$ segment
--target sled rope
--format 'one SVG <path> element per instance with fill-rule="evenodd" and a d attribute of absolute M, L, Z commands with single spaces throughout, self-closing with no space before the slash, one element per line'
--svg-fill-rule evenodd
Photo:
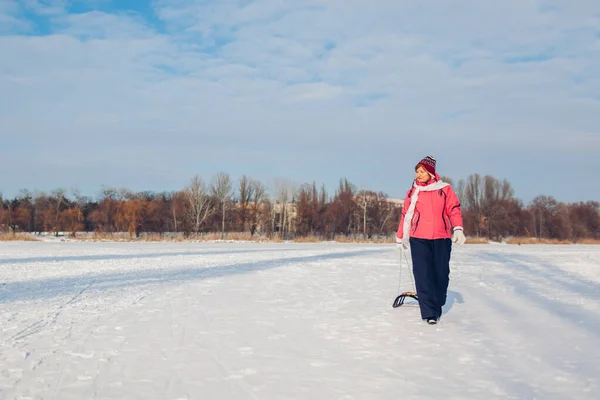
<path fill-rule="evenodd" d="M 398 295 L 394 301 L 393 308 L 397 308 L 404 304 L 406 297 L 412 298 L 418 301 L 414 279 L 412 275 L 412 271 L 410 271 L 409 264 L 407 257 L 403 250 L 400 255 L 399 281 L 398 290 Z M 414 291 L 409 291 L 401 292 L 402 278 L 403 260 L 406 264 L 406 267 L 409 271 L 409 276 L 411 281 L 411 285 Z"/>
<path fill-rule="evenodd" d="M 401 293 L 402 275 L 402 267 L 403 257 L 403 253 L 404 252 L 400 251 L 400 263 L 399 274 L 398 291 L 397 295 L 400 295 Z"/>
<path fill-rule="evenodd" d="M 414 280 L 413 274 L 411 270 L 410 265 L 407 258 L 406 253 L 403 253 L 405 262 L 406 262 L 406 266 L 409 273 L 409 277 L 411 282 L 411 285 L 413 289 L 413 292 L 417 293 L 416 292 L 416 286 Z"/>

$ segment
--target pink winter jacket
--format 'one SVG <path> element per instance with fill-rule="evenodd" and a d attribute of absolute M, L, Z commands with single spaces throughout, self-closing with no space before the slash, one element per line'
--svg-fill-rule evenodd
<path fill-rule="evenodd" d="M 440 239 L 451 238 L 452 234 L 452 229 L 458 227 L 462 228 L 463 222 L 460 204 L 457 195 L 450 185 L 438 190 L 432 191 L 420 191 L 418 197 L 410 227 L 409 236 L 412 237 L 426 239 Z M 403 227 L 405 216 L 409 208 L 414 187 L 407 191 L 397 232 L 397 238 L 402 240 L 403 234 Z M 418 185 L 425 186 L 434 183 L 440 178 L 436 174 L 436 179 L 432 179 L 425 184 L 417 183 Z"/>

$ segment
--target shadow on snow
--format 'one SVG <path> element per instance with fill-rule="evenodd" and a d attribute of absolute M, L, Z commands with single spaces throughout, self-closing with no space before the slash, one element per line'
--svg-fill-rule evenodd
<path fill-rule="evenodd" d="M 274 248 L 272 249 L 225 250 L 219 251 L 210 250 L 206 251 L 188 251 L 166 252 L 144 253 L 110 254 L 77 255 L 71 256 L 49 256 L 22 258 L 14 258 L 0 259 L 0 264 L 21 264 L 39 262 L 44 262 L 85 261 L 125 260 L 130 259 L 155 258 L 185 256 L 196 255 L 200 256 L 207 255 L 225 255 L 241 253 L 270 252 L 274 251 L 283 252 L 287 250 L 295 252 L 308 249 L 290 248 Z"/>
<path fill-rule="evenodd" d="M 10 282 L 0 286 L 0 304 L 26 300 L 47 299 L 63 295 L 75 294 L 78 296 L 85 291 L 98 291 L 116 289 L 128 287 L 138 287 L 156 284 L 183 282 L 216 278 L 272 269 L 298 264 L 363 256 L 376 253 L 381 253 L 382 249 L 377 250 L 365 250 L 353 252 L 341 252 L 308 256 L 282 258 L 241 263 L 212 267 L 196 267 L 147 270 L 108 274 L 98 274 L 75 277 L 56 278 L 28 281 Z"/>

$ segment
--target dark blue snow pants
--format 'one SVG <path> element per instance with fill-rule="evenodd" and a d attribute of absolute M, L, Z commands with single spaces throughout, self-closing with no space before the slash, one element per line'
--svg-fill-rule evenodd
<path fill-rule="evenodd" d="M 449 277 L 450 271 L 449 266 L 452 244 L 451 239 L 437 239 L 433 240 L 414 238 L 410 238 L 411 253 L 413 266 L 413 271 L 420 309 L 422 318 L 440 317 L 442 313 L 442 307 L 446 302 L 446 298 L 449 281 Z"/>

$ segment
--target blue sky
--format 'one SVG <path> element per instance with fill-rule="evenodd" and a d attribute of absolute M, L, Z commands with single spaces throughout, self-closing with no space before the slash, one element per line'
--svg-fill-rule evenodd
<path fill-rule="evenodd" d="M 103 186 L 155 191 L 183 189 L 196 172 L 207 180 L 222 170 L 237 178 L 246 173 L 269 185 L 281 177 L 299 185 L 314 180 L 331 188 L 344 176 L 361 188 L 385 192 L 392 197 L 401 197 L 411 183 L 415 163 L 429 153 L 438 160 L 438 171 L 457 180 L 475 172 L 510 180 L 518 197 L 527 202 L 537 194 L 551 195 L 562 201 L 600 200 L 600 28 L 600 2 L 589 0 L 566 2 L 557 0 L 485 2 L 480 1 L 314 0 L 291 1 L 129 0 L 1 0 L 0 7 L 0 155 L 4 165 L 0 191 L 12 198 L 22 187 L 30 190 L 77 189 L 91 197 Z"/>

